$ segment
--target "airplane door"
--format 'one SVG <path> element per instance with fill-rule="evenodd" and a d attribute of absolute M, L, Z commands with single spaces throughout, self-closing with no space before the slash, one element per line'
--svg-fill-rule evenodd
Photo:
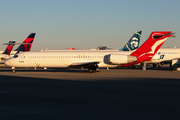
<path fill-rule="evenodd" d="M 24 62 L 24 54 L 21 54 L 19 57 L 19 62 Z"/>

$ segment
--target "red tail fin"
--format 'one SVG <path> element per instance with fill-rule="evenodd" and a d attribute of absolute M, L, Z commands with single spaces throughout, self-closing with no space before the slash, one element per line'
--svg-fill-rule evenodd
<path fill-rule="evenodd" d="M 147 56 L 147 54 L 151 56 L 155 56 L 154 55 L 159 49 L 169 36 L 170 38 L 172 34 L 171 35 L 172 31 L 164 31 L 162 32 L 152 32 L 150 36 L 137 50 L 130 54 L 132 55 L 137 57 L 137 58 L 141 57 L 146 54 Z"/>
<path fill-rule="evenodd" d="M 121 65 L 123 66 L 127 66 L 139 63 L 146 61 L 153 59 L 152 58 L 163 44 L 166 40 L 169 37 L 173 36 L 172 31 L 159 31 L 155 32 L 152 32 L 150 36 L 137 50 L 130 54 L 133 56 L 136 56 L 137 58 L 137 62 L 132 63 L 128 64 Z"/>
<path fill-rule="evenodd" d="M 32 45 L 35 35 L 35 33 L 30 33 L 30 35 L 22 42 L 25 43 L 30 43 L 28 44 L 22 44 L 14 51 L 19 51 L 17 52 L 22 51 L 30 51 Z"/>
<path fill-rule="evenodd" d="M 3 53 L 4 54 L 10 55 L 11 52 L 15 42 L 17 41 L 9 41 L 8 45 L 6 49 Z"/>

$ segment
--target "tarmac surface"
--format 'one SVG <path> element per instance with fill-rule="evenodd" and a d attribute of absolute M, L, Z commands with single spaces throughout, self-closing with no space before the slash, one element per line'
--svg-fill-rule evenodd
<path fill-rule="evenodd" d="M 148 69 L 144 72 L 142 69 L 128 68 L 111 69 L 109 70 L 103 69 L 96 73 L 90 74 L 86 70 L 74 69 L 55 69 L 51 68 L 46 70 L 40 69 L 35 70 L 31 68 L 28 69 L 24 68 L 18 68 L 16 73 L 12 73 L 11 68 L 0 66 L 0 120 L 40 120 L 38 119 L 47 120 L 98 120 L 180 120 L 180 72 L 173 72 L 173 69 L 167 67 Z"/>

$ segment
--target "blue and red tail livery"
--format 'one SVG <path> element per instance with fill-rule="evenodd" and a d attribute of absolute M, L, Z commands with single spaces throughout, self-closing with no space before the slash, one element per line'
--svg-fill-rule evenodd
<path fill-rule="evenodd" d="M 9 41 L 8 45 L 4 52 L 1 54 L 5 54 L 10 55 L 11 52 L 13 47 L 15 44 L 13 44 L 17 41 Z"/>
<path fill-rule="evenodd" d="M 162 45 L 166 40 L 169 37 L 173 36 L 175 34 L 171 32 L 173 31 L 159 31 L 161 32 L 157 31 L 159 32 L 152 32 L 149 38 L 136 50 L 132 53 L 131 54 L 132 56 L 136 56 L 137 58 L 137 62 L 127 64 L 121 65 L 124 66 L 129 66 L 133 64 L 140 63 L 146 61 L 153 59 L 152 58 L 156 53 Z"/>
<path fill-rule="evenodd" d="M 16 50 L 18 54 L 19 51 L 30 51 L 34 38 L 36 33 L 30 33 L 30 35 L 22 42 L 25 44 L 21 44 Z M 27 43 L 27 44 L 26 45 L 26 43 Z M 29 43 L 29 44 L 28 45 L 28 43 Z"/>

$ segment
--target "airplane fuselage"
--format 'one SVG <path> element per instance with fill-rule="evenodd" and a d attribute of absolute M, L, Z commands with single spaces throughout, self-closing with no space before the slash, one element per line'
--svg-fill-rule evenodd
<path fill-rule="evenodd" d="M 176 59 L 180 58 L 180 48 L 160 48 L 157 52 L 152 59 L 153 60 L 148 61 L 148 63 L 155 63 L 164 62 L 168 62 L 169 60 L 169 63 L 172 59 Z"/>
<path fill-rule="evenodd" d="M 83 65 L 87 63 L 93 62 L 97 62 L 98 63 L 98 67 L 114 67 L 118 66 L 117 64 L 113 64 L 109 62 L 109 55 L 112 54 L 129 55 L 133 52 L 128 52 L 126 51 L 122 52 L 116 51 L 118 52 L 104 51 L 99 52 L 95 51 L 82 51 L 78 52 L 72 51 L 62 51 L 60 52 L 22 52 L 17 55 L 19 56 L 15 58 L 11 58 L 11 59 L 6 61 L 6 65 L 8 65 L 14 67 L 64 67 L 79 66 Z M 123 62 L 122 60 L 121 62 Z"/>
<path fill-rule="evenodd" d="M 180 58 L 180 48 L 160 48 L 150 61 L 148 61 L 148 63 L 152 63 L 167 62 L 171 62 L 172 59 Z M 120 50 L 72 50 L 72 52 L 82 51 L 86 52 L 93 51 L 106 52 L 104 51 L 112 53 L 113 52 L 117 52 Z M 58 52 L 66 51 L 68 50 L 49 50 L 51 51 L 45 50 L 47 51 L 41 51 L 44 52 L 56 52 L 54 51 Z"/>

